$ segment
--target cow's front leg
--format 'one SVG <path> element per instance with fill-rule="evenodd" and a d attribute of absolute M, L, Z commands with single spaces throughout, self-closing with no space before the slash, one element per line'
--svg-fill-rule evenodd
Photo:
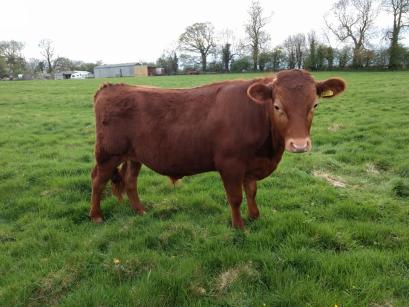
<path fill-rule="evenodd" d="M 225 165 L 220 171 L 226 193 L 231 210 L 232 226 L 236 228 L 244 228 L 244 223 L 241 217 L 240 211 L 240 207 L 242 202 L 242 189 L 243 177 L 244 171 L 241 171 L 242 168 L 240 164 L 230 163 L 229 165 Z"/>
<path fill-rule="evenodd" d="M 258 210 L 256 202 L 257 184 L 256 180 L 252 179 L 248 179 L 246 178 L 243 183 L 244 189 L 245 189 L 247 202 L 248 212 L 249 218 L 254 220 L 259 218 L 259 210 Z"/>

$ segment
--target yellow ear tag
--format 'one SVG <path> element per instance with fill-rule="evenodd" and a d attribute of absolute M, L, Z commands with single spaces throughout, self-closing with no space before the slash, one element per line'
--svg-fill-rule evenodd
<path fill-rule="evenodd" d="M 326 90 L 321 93 L 321 97 L 330 97 L 334 95 L 333 91 L 331 90 Z"/>

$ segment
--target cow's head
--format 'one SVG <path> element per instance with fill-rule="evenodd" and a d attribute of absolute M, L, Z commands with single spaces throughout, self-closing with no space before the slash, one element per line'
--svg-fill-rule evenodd
<path fill-rule="evenodd" d="M 289 70 L 279 72 L 271 82 L 262 81 L 253 83 L 247 90 L 247 94 L 255 103 L 268 105 L 272 127 L 283 137 L 286 151 L 297 153 L 309 151 L 311 148 L 310 130 L 314 113 L 319 103 L 319 98 L 331 98 L 339 94 L 345 90 L 346 85 L 344 81 L 337 78 L 333 78 L 322 81 L 315 81 L 311 75 L 306 70 Z"/>

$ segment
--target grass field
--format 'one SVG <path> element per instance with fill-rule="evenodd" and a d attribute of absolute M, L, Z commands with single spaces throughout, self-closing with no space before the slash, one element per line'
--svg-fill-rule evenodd
<path fill-rule="evenodd" d="M 328 73 L 316 73 L 318 80 L 336 75 L 348 81 L 348 90 L 338 98 L 323 101 L 316 113 L 312 130 L 313 148 L 311 153 L 300 155 L 286 154 L 275 173 L 259 183 L 258 200 L 261 218 L 254 222 L 246 221 L 246 230 L 238 231 L 230 227 L 230 213 L 219 176 L 213 172 L 185 178 L 174 188 L 167 179 L 143 167 L 139 180 L 140 195 L 149 212 L 144 216 L 134 216 L 127 200 L 119 205 L 108 188 L 102 206 L 106 219 L 103 225 L 92 225 L 87 218 L 91 191 L 90 172 L 93 165 L 94 123 L 91 97 L 102 80 L 34 81 L 0 82 L 0 306 L 42 306 L 46 305 L 85 306 L 335 306 L 409 306 L 409 72 L 381 73 Z M 188 87 L 230 78 L 252 78 L 257 75 L 246 74 L 113 79 L 109 81 L 168 87 Z M 241 213 L 246 216 L 246 205 Z"/>

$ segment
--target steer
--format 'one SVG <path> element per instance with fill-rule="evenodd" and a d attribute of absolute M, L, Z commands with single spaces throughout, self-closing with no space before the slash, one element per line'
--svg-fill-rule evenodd
<path fill-rule="evenodd" d="M 225 81 L 189 89 L 165 89 L 115 84 L 105 84 L 95 93 L 94 104 L 96 120 L 96 142 L 95 149 L 96 165 L 92 172 L 92 191 L 90 217 L 93 222 L 98 223 L 104 221 L 100 207 L 101 195 L 107 182 L 111 179 L 114 193 L 120 198 L 125 191 L 136 214 L 144 214 L 145 210 L 139 198 L 137 190 L 137 177 L 143 164 L 158 173 L 169 177 L 174 181 L 182 177 L 210 171 L 219 171 L 231 209 L 232 226 L 243 229 L 244 224 L 240 212 L 243 188 L 246 194 L 249 219 L 256 219 L 260 216 L 256 203 L 257 181 L 267 177 L 275 170 L 282 157 L 284 150 L 294 153 L 308 152 L 311 148 L 310 130 L 314 112 L 319 103 L 319 98 L 330 98 L 344 92 L 346 85 L 342 79 L 334 78 L 323 81 L 316 81 L 306 70 L 288 70 L 279 72 L 274 77 L 261 79 Z"/>

